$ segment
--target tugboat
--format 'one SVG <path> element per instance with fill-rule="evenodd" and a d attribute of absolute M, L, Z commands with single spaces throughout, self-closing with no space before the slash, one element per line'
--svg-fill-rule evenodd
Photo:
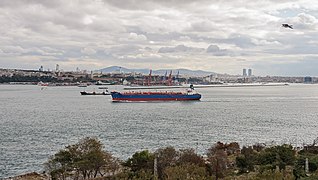
<path fill-rule="evenodd" d="M 82 96 L 83 95 L 110 95 L 112 94 L 107 91 L 109 90 L 107 90 L 103 92 L 94 92 L 96 91 L 90 92 L 82 91 L 80 92 Z"/>

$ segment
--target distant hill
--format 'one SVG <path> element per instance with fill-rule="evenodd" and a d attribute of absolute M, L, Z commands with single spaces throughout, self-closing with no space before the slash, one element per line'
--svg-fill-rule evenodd
<path fill-rule="evenodd" d="M 169 74 L 171 70 L 172 70 L 172 74 L 177 74 L 179 70 L 179 74 L 181 75 L 196 76 L 207 76 L 212 74 L 216 74 L 217 73 L 200 70 L 197 70 L 181 69 L 160 69 L 158 70 L 152 70 L 152 74 L 157 75 L 164 75 L 167 71 L 167 75 Z M 95 70 L 95 72 L 111 73 L 118 72 L 129 73 L 133 72 L 145 74 L 149 74 L 150 69 L 131 69 L 123 67 L 117 66 L 112 66 L 98 70 Z"/>

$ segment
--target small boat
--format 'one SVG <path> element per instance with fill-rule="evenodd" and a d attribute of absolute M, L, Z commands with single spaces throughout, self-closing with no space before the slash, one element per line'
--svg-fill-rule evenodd
<path fill-rule="evenodd" d="M 41 81 L 36 85 L 41 86 L 49 86 L 49 83 L 45 83 Z"/>
<path fill-rule="evenodd" d="M 117 92 L 115 91 L 111 92 L 112 100 L 116 102 L 117 101 L 183 101 L 200 100 L 201 96 L 201 94 L 196 93 L 191 90 L 186 91 L 188 92 L 140 92 Z"/>
<path fill-rule="evenodd" d="M 113 85 L 116 83 L 114 82 L 106 82 L 98 81 L 94 84 L 97 85 Z"/>
<path fill-rule="evenodd" d="M 111 95 L 108 91 L 100 92 L 94 92 L 96 91 L 91 92 L 81 91 L 81 93 L 80 91 L 81 95 Z"/>

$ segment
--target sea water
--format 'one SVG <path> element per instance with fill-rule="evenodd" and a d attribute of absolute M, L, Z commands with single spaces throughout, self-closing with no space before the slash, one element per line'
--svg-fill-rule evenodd
<path fill-rule="evenodd" d="M 81 96 L 79 91 L 84 90 L 89 91 L 98 90 L 97 86 L 90 86 L 86 88 L 72 87 L 43 87 L 28 85 L 0 85 L 0 178 L 12 176 L 34 171 L 40 172 L 44 170 L 44 164 L 50 156 L 56 153 L 67 145 L 72 144 L 85 137 L 97 137 L 104 145 L 104 149 L 123 160 L 127 159 L 135 152 L 147 149 L 153 151 L 161 147 L 172 146 L 176 148 L 194 148 L 197 153 L 204 155 L 207 149 L 218 141 L 225 142 L 238 142 L 242 145 L 251 145 L 256 143 L 275 144 L 287 143 L 296 146 L 311 143 L 318 137 L 318 85 L 292 84 L 288 86 L 266 87 L 204 88 L 196 90 L 203 95 L 201 101 L 185 102 L 147 102 L 113 103 L 110 96 Z M 109 86 L 110 90 L 123 88 L 118 86 Z"/>

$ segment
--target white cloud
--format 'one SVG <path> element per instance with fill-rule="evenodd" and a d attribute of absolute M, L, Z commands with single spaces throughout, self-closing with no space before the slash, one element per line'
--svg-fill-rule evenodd
<path fill-rule="evenodd" d="M 83 23 L 86 25 L 92 24 L 96 18 L 96 16 L 94 16 L 86 15 L 83 19 Z"/>
<path fill-rule="evenodd" d="M 148 38 L 144 35 L 142 34 L 132 33 L 134 32 L 130 33 L 126 36 L 128 37 L 122 37 L 118 40 L 120 41 L 123 42 L 127 41 L 125 42 L 140 42 L 148 40 L 146 39 Z"/>

